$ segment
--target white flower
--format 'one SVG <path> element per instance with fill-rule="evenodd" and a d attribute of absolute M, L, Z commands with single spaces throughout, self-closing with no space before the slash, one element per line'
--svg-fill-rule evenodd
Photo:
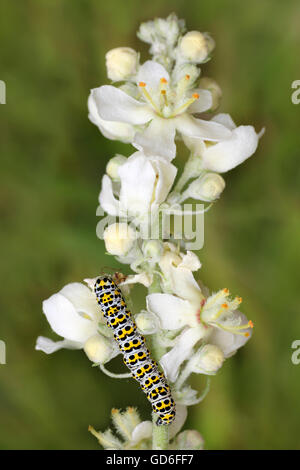
<path fill-rule="evenodd" d="M 105 228 L 103 236 L 107 252 L 113 255 L 120 256 L 126 256 L 130 250 L 133 246 L 136 239 L 136 233 L 134 229 L 129 225 L 125 223 L 114 223 Z"/>
<path fill-rule="evenodd" d="M 178 48 L 181 55 L 184 60 L 191 62 L 198 63 L 202 63 L 206 61 L 209 55 L 215 47 L 215 43 L 213 39 L 206 33 L 202 33 L 198 31 L 190 31 L 183 36 L 179 42 Z"/>
<path fill-rule="evenodd" d="M 188 187 L 182 194 L 180 198 L 180 202 L 181 202 L 188 198 L 192 198 L 198 200 L 209 202 L 216 200 L 220 196 L 223 191 L 225 187 L 225 182 L 223 178 L 219 174 L 207 172 L 203 174 L 192 182 Z"/>
<path fill-rule="evenodd" d="M 53 331 L 65 339 L 62 341 L 54 342 L 48 338 L 38 337 L 36 347 L 37 350 L 41 350 L 46 353 L 50 354 L 62 348 L 73 349 L 80 349 L 84 348 L 89 357 L 99 358 L 105 362 L 116 356 L 119 352 L 113 339 L 104 338 L 99 332 L 98 324 L 103 322 L 103 317 L 94 295 L 89 288 L 80 283 L 72 283 L 67 285 L 60 291 L 43 302 L 43 311 Z M 98 351 L 92 351 L 92 343 L 98 345 Z"/>
<path fill-rule="evenodd" d="M 201 158 L 202 168 L 205 169 L 221 173 L 231 170 L 251 156 L 256 150 L 260 136 L 262 135 L 263 131 L 257 134 L 253 126 L 236 126 L 231 118 L 228 114 L 219 114 L 212 119 L 212 121 L 217 122 L 227 127 L 232 132 L 231 137 L 215 144 L 212 144 L 204 140 L 191 138 L 184 138 L 185 143 L 195 155 L 197 155 Z"/>
<path fill-rule="evenodd" d="M 189 296 L 184 298 L 169 294 L 154 293 L 147 296 L 147 309 L 158 316 L 162 329 L 175 330 L 183 328 L 182 332 L 176 338 L 174 347 L 163 356 L 160 362 L 169 380 L 174 382 L 177 378 L 181 364 L 194 354 L 194 348 L 201 340 L 219 347 L 223 353 L 225 358 L 234 354 L 240 347 L 244 345 L 251 335 L 252 321 L 248 322 L 245 316 L 237 310 L 241 300 L 240 298 L 230 299 L 228 290 L 224 289 L 205 299 L 199 287 L 195 289 L 195 282 L 188 273 L 180 272 L 180 276 Z"/>
<path fill-rule="evenodd" d="M 107 52 L 106 57 L 106 62 L 107 72 L 108 78 L 114 81 L 119 81 L 128 79 L 136 74 L 137 70 L 138 62 L 138 56 L 137 52 L 133 49 L 128 47 L 119 47 L 111 50 Z"/>
<path fill-rule="evenodd" d="M 161 203 L 165 200 L 173 184 L 177 171 L 176 167 L 162 158 L 155 156 L 147 157 L 140 152 L 135 152 L 118 170 L 120 181 L 120 190 L 119 199 L 116 199 L 113 191 L 112 180 L 105 174 L 102 181 L 102 188 L 99 197 L 99 202 L 102 207 L 108 214 L 113 215 L 125 216 L 143 218 L 153 211 L 156 211 Z"/>
<path fill-rule="evenodd" d="M 177 83 L 173 83 L 169 74 L 162 65 L 154 61 L 147 61 L 141 66 L 137 75 L 137 84 L 140 89 L 140 98 L 136 99 L 116 87 L 106 85 L 92 90 L 91 94 L 93 103 L 93 110 L 96 106 L 100 120 L 121 122 L 139 127 L 132 141 L 134 146 L 148 155 L 158 154 L 171 161 L 175 157 L 176 147 L 174 142 L 176 131 L 185 136 L 197 138 L 213 142 L 223 140 L 231 136 L 231 131 L 221 124 L 217 122 L 200 120 L 193 117 L 193 113 L 200 113 L 212 108 L 212 96 L 208 90 L 190 89 L 190 78 L 187 74 Z"/>

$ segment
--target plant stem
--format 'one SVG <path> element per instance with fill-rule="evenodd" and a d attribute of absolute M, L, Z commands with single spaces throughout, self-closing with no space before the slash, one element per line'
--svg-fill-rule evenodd
<path fill-rule="evenodd" d="M 152 449 L 155 450 L 166 450 L 168 449 L 169 437 L 169 427 L 168 425 L 158 426 L 156 424 L 157 417 L 155 413 L 152 413 L 152 421 L 153 425 L 152 430 Z"/>
<path fill-rule="evenodd" d="M 155 413 L 152 413 L 152 450 L 164 450 L 168 449 L 169 437 L 169 425 L 160 426 L 156 426 L 157 416 Z M 152 335 L 152 351 L 154 359 L 159 362 L 160 358 L 164 355 L 166 351 L 164 347 L 162 346 L 159 333 Z M 150 295 L 152 293 L 157 293 L 161 292 L 160 282 L 160 278 L 158 274 L 154 274 L 153 281 L 148 290 Z"/>

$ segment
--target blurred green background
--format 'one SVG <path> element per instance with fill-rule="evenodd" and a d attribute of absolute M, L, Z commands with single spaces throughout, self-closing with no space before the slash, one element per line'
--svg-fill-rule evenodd
<path fill-rule="evenodd" d="M 41 311 L 41 302 L 69 282 L 96 275 L 105 266 L 117 266 L 113 259 L 105 255 L 103 243 L 96 237 L 96 208 L 101 179 L 107 160 L 117 152 L 129 155 L 133 150 L 131 146 L 105 140 L 87 118 L 86 100 L 90 89 L 106 82 L 104 56 L 107 50 L 122 45 L 141 49 L 145 60 L 147 47 L 136 39 L 135 32 L 140 22 L 174 12 L 186 21 L 189 30 L 210 31 L 217 42 L 213 60 L 203 68 L 203 75 L 213 76 L 222 87 L 224 95 L 220 111 L 229 112 L 238 124 L 251 123 L 259 130 L 265 125 L 266 132 L 254 157 L 226 175 L 227 188 L 222 198 L 206 216 L 204 249 L 199 253 L 203 266 L 200 274 L 202 281 L 212 289 L 226 287 L 244 298 L 243 311 L 256 323 L 253 338 L 212 380 L 211 392 L 203 403 L 191 409 L 186 428 L 199 430 L 203 434 L 207 449 L 277 449 L 300 448 L 300 367 L 291 363 L 291 341 L 300 338 L 300 316 L 298 310 L 299 273 L 299 197 L 300 107 L 291 103 L 291 82 L 299 78 L 300 6 L 298 1 L 254 0 L 250 2 L 214 0 L 207 2 L 176 0 L 143 2 L 135 0 L 73 0 L 29 0 L 21 2 L 0 1 L 0 78 L 7 84 L 7 105 L 0 105 L 1 145 L 1 178 L 0 199 L 1 231 L 0 338 L 7 343 L 7 365 L 0 365 L 0 448 L 99 449 L 96 441 L 87 431 L 88 423 L 103 431 L 110 423 L 110 408 L 137 405 L 146 419 L 151 409 L 133 380 L 117 382 L 93 368 L 83 352 L 63 350 L 48 356 L 33 349 L 37 335 L 51 336 L 50 329 Z M 192 383 L 201 390 L 203 381 L 198 375 Z"/>

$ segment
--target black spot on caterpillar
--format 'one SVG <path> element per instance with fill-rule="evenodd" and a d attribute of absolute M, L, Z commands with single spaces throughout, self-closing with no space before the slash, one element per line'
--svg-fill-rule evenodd
<path fill-rule="evenodd" d="M 124 363 L 130 370 L 133 378 L 138 381 L 142 389 L 146 395 L 152 406 L 153 411 L 158 415 L 156 425 L 168 425 L 175 419 L 175 404 L 170 392 L 170 388 L 163 373 L 159 371 L 157 363 L 150 358 L 150 353 L 145 344 L 145 339 L 138 331 L 135 323 L 130 312 L 127 308 L 125 301 L 121 292 L 117 285 L 111 277 L 107 276 L 97 278 L 94 289 L 97 299 L 107 323 L 110 328 L 114 330 L 114 337 L 117 342 L 122 353 Z"/>

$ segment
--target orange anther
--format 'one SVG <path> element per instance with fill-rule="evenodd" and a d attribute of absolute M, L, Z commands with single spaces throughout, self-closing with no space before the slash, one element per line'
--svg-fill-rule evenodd
<path fill-rule="evenodd" d="M 165 95 L 166 94 L 166 90 L 161 90 L 161 94 Z"/>
<path fill-rule="evenodd" d="M 144 82 L 139 82 L 139 86 L 141 87 L 145 87 L 146 85 L 146 83 Z"/>
<path fill-rule="evenodd" d="M 186 80 L 189 80 L 190 79 L 190 75 L 188 74 L 185 75 Z"/>
<path fill-rule="evenodd" d="M 166 77 L 165 79 L 164 77 L 160 79 L 160 82 L 163 84 L 169 83 L 168 82 L 166 79 Z"/>
<path fill-rule="evenodd" d="M 245 337 L 249 337 L 250 335 L 247 331 L 244 335 Z"/>
<path fill-rule="evenodd" d="M 252 328 L 254 327 L 254 325 L 252 321 L 250 319 L 249 323 L 249 327 Z"/>
<path fill-rule="evenodd" d="M 224 288 L 223 291 L 224 294 L 228 294 L 229 292 L 228 288 Z"/>
<path fill-rule="evenodd" d="M 222 306 L 222 308 L 227 309 L 228 308 L 228 304 L 227 303 L 223 303 Z"/>
<path fill-rule="evenodd" d="M 192 96 L 194 97 L 192 98 L 199 99 L 199 94 L 198 93 L 194 93 Z"/>

